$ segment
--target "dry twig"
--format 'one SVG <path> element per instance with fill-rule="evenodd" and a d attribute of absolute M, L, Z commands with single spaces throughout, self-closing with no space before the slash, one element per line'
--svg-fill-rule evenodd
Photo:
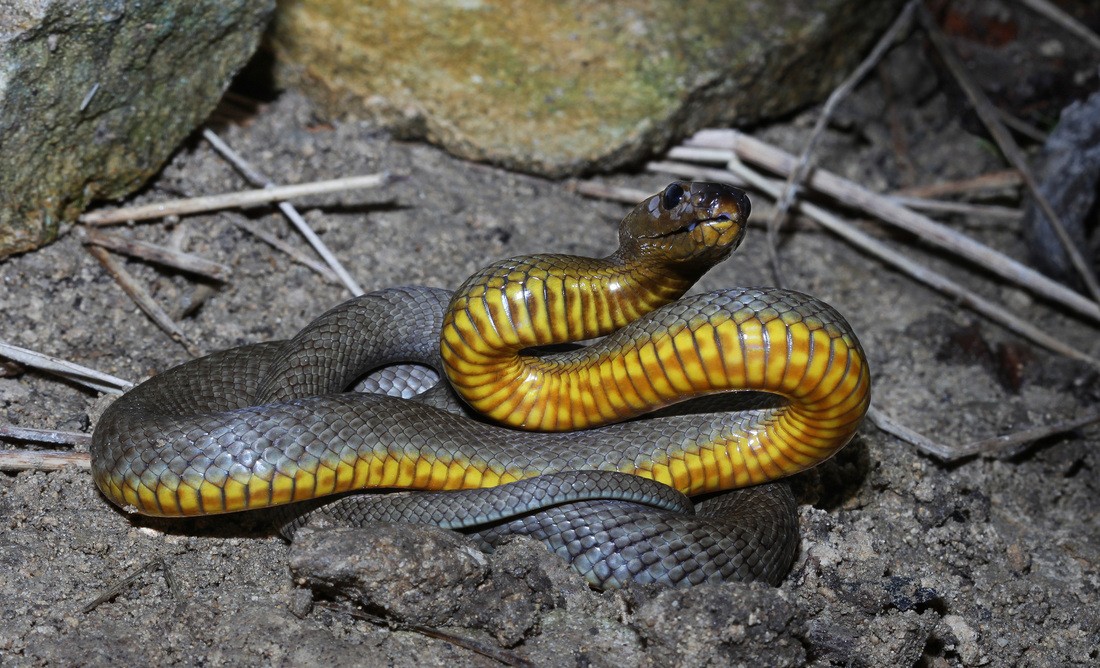
<path fill-rule="evenodd" d="M 85 469 L 90 468 L 90 456 L 87 452 L 16 450 L 0 450 L 0 471 L 16 472 L 21 471 L 54 471 L 63 469 L 70 466 L 74 466 Z"/>
<path fill-rule="evenodd" d="M 998 108 L 995 111 L 999 119 L 1005 126 L 1034 141 L 1041 144 L 1046 140 L 1048 134 L 1006 111 Z"/>
<path fill-rule="evenodd" d="M 1094 49 L 1100 50 L 1100 36 L 1054 5 L 1046 0 L 1019 0 L 1025 5 L 1082 39 Z"/>
<path fill-rule="evenodd" d="M 1006 158 L 1021 174 L 1026 185 L 1056 234 L 1075 269 L 1084 282 L 1093 299 L 1100 299 L 1100 285 L 1091 267 L 1069 235 L 1060 218 L 1040 188 L 1038 181 L 1030 170 L 1025 156 L 1008 131 L 1000 121 L 995 108 L 955 55 L 944 36 L 927 10 L 922 7 L 918 14 L 924 29 L 941 58 L 970 101 L 979 117 Z"/>
<path fill-rule="evenodd" d="M 363 289 L 322 241 L 293 206 L 286 202 L 280 202 L 277 206 L 328 265 L 354 297 L 363 294 Z M 276 185 L 254 168 L 212 131 L 208 128 L 203 130 L 203 137 L 252 184 L 260 187 L 274 189 Z M 396 177 L 386 174 L 381 174 L 384 181 L 376 185 L 383 185 L 390 182 Z"/>
<path fill-rule="evenodd" d="M 1013 457 L 1039 440 L 1058 435 L 1100 422 L 1100 413 L 1093 414 L 1014 432 L 953 447 L 948 455 L 941 458 L 947 461 L 953 461 L 973 455 L 1005 457 Z"/>
<path fill-rule="evenodd" d="M 181 344 L 192 356 L 199 357 L 203 354 L 200 348 L 188 339 L 166 312 L 159 306 L 148 292 L 136 281 L 132 275 L 105 250 L 97 246 L 87 246 L 88 250 L 101 264 L 131 298 L 141 310 L 174 340 Z"/>
<path fill-rule="evenodd" d="M 321 602 L 316 605 L 338 613 L 344 613 L 373 624 L 383 626 L 387 628 L 407 631 L 444 641 L 494 660 L 508 666 L 516 666 L 524 668 L 535 666 L 530 661 L 509 651 L 493 647 L 477 641 L 427 626 L 394 620 L 381 617 L 360 609 L 351 609 L 331 603 Z"/>
<path fill-rule="evenodd" d="M 232 273 L 231 267 L 190 253 L 183 252 L 175 249 L 98 230 L 94 228 L 85 228 L 86 242 L 127 255 L 202 276 L 220 282 L 226 282 Z"/>
<path fill-rule="evenodd" d="M 928 454 L 935 456 L 949 451 L 949 446 L 935 441 L 912 429 L 895 421 L 884 413 L 878 410 L 876 406 L 871 406 L 867 413 L 867 418 L 879 429 L 886 432 Z"/>
<path fill-rule="evenodd" d="M 885 261 L 915 279 L 956 299 L 961 303 L 1040 345 L 1068 357 L 1088 363 L 1100 369 L 1100 360 L 1069 346 L 1060 339 L 1010 313 L 1005 306 L 989 301 L 964 287 L 918 263 L 858 230 L 821 208 L 807 202 L 798 202 L 798 208 L 834 233 L 867 252 Z M 754 187 L 774 197 L 780 193 L 778 183 L 765 178 L 737 161 L 731 161 L 730 168 L 735 174 L 751 182 Z"/>
<path fill-rule="evenodd" d="M 927 198 L 932 198 L 958 194 L 968 194 L 976 191 L 1001 190 L 1008 188 L 1014 188 L 1024 183 L 1020 174 L 1016 169 L 1009 169 L 980 175 L 973 178 L 942 182 L 905 188 L 897 191 L 893 195 L 900 196 Z"/>
<path fill-rule="evenodd" d="M 340 278 L 326 265 L 316 261 L 297 248 L 264 229 L 240 214 L 228 214 L 233 224 L 271 246 L 287 255 L 293 260 L 311 269 L 322 276 L 325 280 L 338 285 L 342 284 Z"/>
<path fill-rule="evenodd" d="M 629 204 L 636 204 L 654 194 L 635 188 L 610 185 L 602 182 L 590 181 L 573 181 L 566 187 L 572 191 L 588 197 L 613 201 Z"/>
<path fill-rule="evenodd" d="M 772 217 L 767 224 L 767 246 L 774 279 L 777 285 L 782 285 L 782 272 L 778 255 L 778 233 L 813 163 L 812 156 L 828 122 L 841 102 L 882 58 L 900 34 L 908 29 L 917 1 L 909 0 L 890 27 L 883 35 L 867 58 L 831 93 L 820 113 L 804 149 L 798 160 L 794 169 L 790 171 Z"/>
<path fill-rule="evenodd" d="M 1022 288 L 1063 305 L 1100 323 L 1100 306 L 1095 302 L 1019 262 L 945 226 L 893 202 L 889 199 L 819 167 L 810 174 L 807 181 L 811 187 L 845 204 L 861 210 L 889 224 L 917 235 L 927 242 L 970 260 Z M 787 175 L 797 162 L 794 156 L 764 142 L 734 130 L 703 130 L 690 139 L 687 146 L 673 148 L 669 153 L 670 158 L 697 161 L 726 163 L 733 156 L 781 175 Z"/>
<path fill-rule="evenodd" d="M 174 596 L 178 596 L 179 588 L 164 559 L 156 558 L 137 569 L 130 574 L 109 587 L 105 592 L 82 607 L 81 612 L 89 613 L 102 604 L 113 599 L 140 580 L 144 574 L 155 572 L 159 570 L 163 572 L 169 590 Z"/>
<path fill-rule="evenodd" d="M 1021 211 L 1014 208 L 990 205 L 983 205 L 960 202 L 893 195 L 888 198 L 900 205 L 910 209 L 944 213 L 960 214 L 976 217 L 995 218 L 1000 220 L 1017 221 L 1021 219 L 1023 215 Z"/>
<path fill-rule="evenodd" d="M 44 371 L 99 392 L 114 394 L 120 394 L 134 385 L 123 379 L 55 357 L 2 342 L 0 342 L 0 357 L 5 357 L 28 367 Z"/>
<path fill-rule="evenodd" d="M 1100 422 L 1100 412 L 1047 425 L 1039 426 L 965 444 L 951 445 L 934 441 L 896 422 L 873 407 L 868 415 L 879 428 L 913 445 L 926 454 L 948 463 L 974 456 L 985 456 L 1008 457 L 1014 456 L 1027 447 L 1044 438 L 1058 435 Z"/>
<path fill-rule="evenodd" d="M 237 208 L 243 208 L 311 195 L 343 191 L 359 188 L 376 188 L 386 185 L 392 181 L 390 174 L 382 173 L 292 185 L 266 188 L 225 194 L 181 199 L 145 205 L 87 212 L 79 217 L 79 221 L 87 225 L 99 226 L 154 219 L 175 215 L 183 215 Z"/>
<path fill-rule="evenodd" d="M 63 444 L 77 446 L 88 446 L 91 441 L 90 435 L 83 433 L 18 427 L 10 424 L 0 424 L 0 438 L 7 438 L 40 443 Z"/>

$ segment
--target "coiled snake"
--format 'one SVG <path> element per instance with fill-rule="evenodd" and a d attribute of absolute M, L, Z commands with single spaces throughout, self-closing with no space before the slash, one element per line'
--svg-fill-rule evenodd
<path fill-rule="evenodd" d="M 292 507 L 354 521 L 427 521 L 451 527 L 477 527 L 482 541 L 491 545 L 511 533 L 527 533 L 541 539 L 598 587 L 618 586 L 629 580 L 683 584 L 730 579 L 779 581 L 789 567 L 798 542 L 793 499 L 784 485 L 761 485 L 820 463 L 848 442 L 868 409 L 870 386 L 868 367 L 857 339 L 839 313 L 811 297 L 782 289 L 732 289 L 679 299 L 694 282 L 741 243 L 750 207 L 742 191 L 721 184 L 677 182 L 638 205 L 620 224 L 620 249 L 605 259 L 537 254 L 498 262 L 471 277 L 453 294 L 430 288 L 387 289 L 345 302 L 313 322 L 291 341 L 249 345 L 188 362 L 140 384 L 107 409 L 93 434 L 92 471 L 100 491 L 115 504 L 149 515 L 176 516 L 222 513 L 308 501 Z M 371 369 L 402 363 L 431 365 L 445 373 L 455 393 L 483 419 L 461 408 L 445 385 L 414 399 L 343 391 Z M 733 390 L 752 390 L 773 395 L 744 409 L 637 417 L 680 401 Z M 324 506 L 316 499 L 336 493 L 387 488 L 472 491 L 345 495 Z M 697 515 L 684 496 L 744 488 L 711 500 Z M 591 339 L 592 345 L 550 353 L 541 346 Z"/>

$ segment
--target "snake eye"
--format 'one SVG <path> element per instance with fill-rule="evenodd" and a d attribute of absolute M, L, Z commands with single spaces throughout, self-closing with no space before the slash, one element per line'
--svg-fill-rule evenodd
<path fill-rule="evenodd" d="M 666 210 L 670 210 L 676 207 L 682 200 L 685 193 L 684 189 L 678 183 L 673 183 L 668 186 L 663 193 L 662 200 L 663 205 Z"/>

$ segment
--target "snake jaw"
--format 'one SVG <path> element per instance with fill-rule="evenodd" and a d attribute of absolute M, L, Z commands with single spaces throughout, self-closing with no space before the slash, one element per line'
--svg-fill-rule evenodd
<path fill-rule="evenodd" d="M 685 230 L 695 244 L 705 247 L 722 249 L 728 253 L 735 249 L 743 239 L 746 227 L 739 216 L 723 213 L 717 217 L 693 222 Z"/>

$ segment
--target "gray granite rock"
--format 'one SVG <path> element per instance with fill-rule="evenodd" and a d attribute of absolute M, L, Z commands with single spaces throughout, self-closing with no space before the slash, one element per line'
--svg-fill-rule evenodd
<path fill-rule="evenodd" d="M 853 0 L 818 0 L 807 2 L 632 0 L 610 3 L 583 2 L 527 3 L 516 1 L 373 3 L 367 11 L 358 0 L 288 0 L 281 2 L 273 37 L 282 82 L 307 88 L 334 115 L 368 115 L 407 136 L 427 138 L 459 156 L 556 177 L 579 172 L 608 169 L 641 159 L 673 141 L 709 124 L 748 123 L 787 112 L 823 97 L 858 61 L 901 5 L 898 0 L 870 3 Z"/>
<path fill-rule="evenodd" d="M 274 6 L 274 0 L 214 0 L 150 2 L 55 0 L 0 0 L 0 257 L 29 250 L 55 239 L 60 221 L 74 219 L 92 199 L 119 198 L 138 187 L 160 168 L 173 150 L 209 114 L 234 75 L 252 54 Z"/>

